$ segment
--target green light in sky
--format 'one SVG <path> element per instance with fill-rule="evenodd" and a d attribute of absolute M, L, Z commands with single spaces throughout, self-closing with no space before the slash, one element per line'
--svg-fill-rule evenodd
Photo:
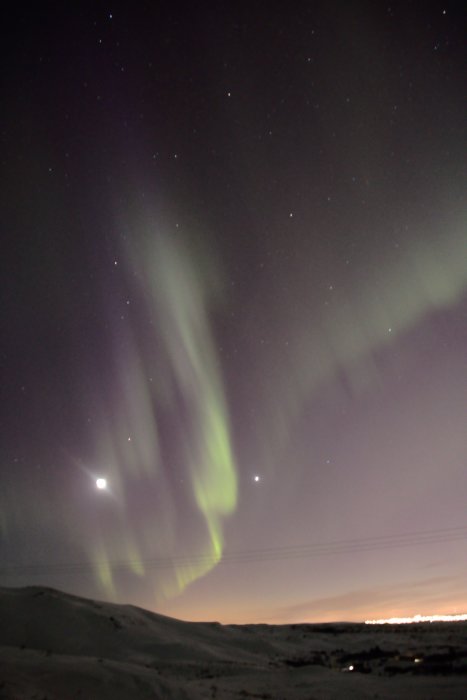
<path fill-rule="evenodd" d="M 196 504 L 205 521 L 207 537 L 205 548 L 206 559 L 197 566 L 181 567 L 175 572 L 179 592 L 192 581 L 207 573 L 221 559 L 223 548 L 223 518 L 235 510 L 237 495 L 237 480 L 230 439 L 227 413 L 215 349 L 209 325 L 208 313 L 211 291 L 206 285 L 201 268 L 195 267 L 185 251 L 164 239 L 160 240 L 155 258 L 153 295 L 162 323 L 161 329 L 169 354 L 174 380 L 181 391 L 189 408 L 194 429 L 190 440 L 185 445 L 185 459 L 189 467 L 189 475 Z"/>
<path fill-rule="evenodd" d="M 116 401 L 103 400 L 101 422 L 96 435 L 97 447 L 95 460 L 99 464 L 105 464 L 115 501 L 112 527 L 105 527 L 105 543 L 93 557 L 100 582 L 110 596 L 116 583 L 110 562 L 128 558 L 128 549 L 124 547 L 127 527 L 139 533 L 131 545 L 131 560 L 138 563 L 133 568 L 133 574 L 144 575 L 141 560 L 155 556 L 173 559 L 174 564 L 154 572 L 156 593 L 166 596 L 179 594 L 190 583 L 209 572 L 221 559 L 224 545 L 223 519 L 234 512 L 237 500 L 237 476 L 231 445 L 228 415 L 216 350 L 210 326 L 210 312 L 219 299 L 218 271 L 207 255 L 197 257 L 185 244 L 159 236 L 152 236 L 148 245 L 126 251 L 125 255 L 131 284 L 139 283 L 138 293 L 153 324 L 143 342 L 135 333 L 129 332 L 123 344 L 120 339 L 116 362 Z M 180 507 L 180 496 L 171 489 L 173 449 L 161 453 L 164 428 L 160 426 L 159 410 L 173 418 L 169 440 L 177 443 L 177 469 L 183 469 L 184 481 L 191 489 L 192 507 L 195 513 L 188 516 Z M 145 484 L 157 489 L 157 502 L 152 513 L 146 502 L 140 513 L 141 520 L 128 525 L 130 492 L 135 484 Z M 177 556 L 180 552 L 197 555 L 196 564 L 184 565 Z M 190 517 L 199 519 L 190 529 Z"/>

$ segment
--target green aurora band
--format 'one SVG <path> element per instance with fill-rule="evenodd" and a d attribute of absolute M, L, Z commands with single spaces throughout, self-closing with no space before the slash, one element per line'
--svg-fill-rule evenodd
<path fill-rule="evenodd" d="M 116 270 L 120 304 L 129 296 L 128 316 L 119 328 L 109 361 L 112 368 L 112 394 L 108 382 L 101 384 L 90 359 L 87 375 L 95 378 L 94 387 L 82 396 L 83 412 L 100 403 L 100 411 L 92 417 L 93 443 L 85 460 L 91 477 L 103 474 L 108 479 L 109 493 L 100 493 L 95 518 L 83 519 L 80 500 L 56 503 L 70 537 L 79 531 L 81 546 L 107 596 L 120 599 L 122 570 L 158 600 L 180 594 L 188 585 L 211 571 L 223 557 L 225 521 L 237 508 L 237 477 L 226 402 L 211 324 L 211 314 L 217 310 L 223 294 L 220 266 L 210 252 L 195 250 L 183 240 L 152 235 L 122 251 Z M 442 235 L 435 223 L 423 240 L 407 243 L 403 253 L 365 278 L 342 277 L 333 290 L 329 307 L 309 297 L 309 266 L 304 256 L 302 267 L 281 272 L 289 281 L 289 294 L 282 297 L 280 281 L 275 276 L 258 280 L 257 290 L 236 328 L 240 337 L 252 339 L 267 335 L 268 323 L 277 337 L 290 339 L 289 345 L 272 343 L 261 352 L 261 362 L 246 375 L 248 396 L 241 395 L 247 405 L 257 406 L 251 458 L 264 474 L 274 476 L 287 462 L 288 452 L 307 404 L 342 371 L 357 396 L 379 384 L 377 352 L 398 342 L 429 315 L 453 308 L 464 300 L 467 288 L 467 237 L 463 215 Z M 12 525 L 40 520 L 45 528 L 55 527 L 56 518 L 51 516 L 51 495 L 37 484 L 27 514 L 16 508 L 14 495 L 5 491 L 0 512 L 0 527 L 5 540 Z M 180 498 L 175 499 L 170 460 L 164 447 L 164 425 L 160 415 L 175 417 L 172 439 L 178 441 L 177 467 L 185 483 L 175 487 L 188 490 L 189 519 L 180 516 Z M 156 494 L 153 510 L 132 501 L 134 485 L 150 499 Z M 283 484 L 283 499 L 294 498 L 293 484 Z M 188 419 L 178 419 L 181 399 Z M 264 315 L 265 307 L 274 309 L 273 317 Z"/>
<path fill-rule="evenodd" d="M 223 520 L 234 512 L 237 500 L 237 478 L 229 432 L 228 415 L 217 357 L 209 322 L 210 309 L 220 299 L 219 274 L 208 255 L 199 256 L 185 244 L 176 243 L 160 236 L 153 236 L 147 245 L 124 252 L 130 284 L 134 287 L 135 269 L 140 283 L 138 293 L 144 300 L 148 316 L 154 319 L 154 343 L 156 359 L 144 356 L 137 339 L 130 333 L 117 361 L 116 381 L 118 385 L 117 401 L 107 400 L 101 409 L 102 417 L 96 435 L 95 463 L 108 465 L 107 473 L 118 516 L 111 535 L 94 538 L 91 556 L 100 584 L 109 596 L 117 596 L 113 564 L 120 562 L 135 575 L 142 576 L 148 572 L 144 562 L 149 558 L 163 558 L 165 564 L 152 573 L 156 598 L 166 598 L 179 594 L 192 582 L 208 573 L 221 559 L 224 545 Z M 202 527 L 196 526 L 196 538 L 186 535 L 181 542 L 178 511 L 169 486 L 170 474 L 159 444 L 163 439 L 158 417 L 160 411 L 175 416 L 180 412 L 180 400 L 187 415 L 187 426 L 176 418 L 178 448 Z M 147 520 L 128 528 L 125 517 L 128 486 L 137 481 L 143 485 L 146 478 L 156 483 L 164 497 L 164 508 L 154 512 L 154 522 Z M 128 530 L 138 529 L 138 539 L 129 541 Z"/>
<path fill-rule="evenodd" d="M 303 264 L 302 274 L 290 274 L 291 288 L 287 297 L 269 300 L 269 306 L 274 302 L 276 315 L 274 326 L 281 329 L 281 337 L 292 340 L 287 348 L 279 344 L 264 355 L 261 370 L 255 385 L 256 400 L 261 409 L 257 416 L 257 428 L 260 435 L 268 435 L 268 440 L 256 444 L 255 460 L 271 473 L 280 469 L 287 457 L 287 451 L 294 439 L 294 431 L 306 406 L 320 390 L 340 373 L 344 373 L 355 396 L 363 394 L 379 383 L 377 352 L 394 344 L 424 320 L 430 314 L 453 308 L 462 301 L 467 289 L 467 233 L 465 223 L 466 216 L 461 215 L 450 231 L 426 232 L 424 240 L 408 243 L 403 254 L 383 267 L 373 270 L 370 277 L 351 280 L 350 274 L 328 294 L 333 297 L 329 306 L 317 307 L 307 291 L 309 272 Z M 252 307 L 241 333 L 245 337 L 259 333 L 267 337 L 267 328 L 258 328 L 264 296 L 274 289 L 274 281 L 266 280 L 266 291 L 258 294 L 258 303 Z M 311 315 L 314 324 L 305 322 Z"/>
<path fill-rule="evenodd" d="M 201 275 L 199 269 L 194 267 L 187 253 L 165 239 L 160 239 L 154 258 L 153 292 L 155 305 L 159 307 L 159 317 L 163 319 L 162 329 L 165 345 L 171 359 L 171 367 L 175 381 L 189 407 L 195 425 L 192 443 L 186 446 L 185 457 L 197 507 L 204 518 L 208 534 L 207 556 L 194 565 L 179 565 L 176 570 L 177 593 L 181 591 L 190 583 L 209 572 L 221 560 L 223 548 L 222 519 L 235 511 L 237 497 L 237 480 L 230 440 L 227 413 L 220 376 L 220 372 L 208 320 L 209 295 L 211 291 L 208 287 L 209 273 Z"/>

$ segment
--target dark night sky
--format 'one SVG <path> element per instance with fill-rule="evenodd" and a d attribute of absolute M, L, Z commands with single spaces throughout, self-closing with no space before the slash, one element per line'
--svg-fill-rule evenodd
<path fill-rule="evenodd" d="M 232 622 L 358 619 L 395 614 L 464 612 L 467 608 L 467 430 L 467 246 L 464 11 L 462 2 L 352 2 L 179 4 L 135 3 L 37 5 L 5 16 L 2 30 L 1 337 L 0 585 L 47 584 L 80 594 L 140 605 L 179 617 Z M 96 489 L 97 477 L 107 478 L 107 490 Z"/>

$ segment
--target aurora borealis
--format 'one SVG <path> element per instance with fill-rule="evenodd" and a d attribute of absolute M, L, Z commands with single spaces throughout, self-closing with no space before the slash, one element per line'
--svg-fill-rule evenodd
<path fill-rule="evenodd" d="M 467 231 L 464 84 L 465 66 L 461 3 L 298 3 L 296 8 L 236 5 L 182 9 L 150 5 L 17 10 L 3 31 L 3 78 L 2 245 L 2 441 L 0 469 L 0 585 L 45 584 L 79 594 L 138 605 L 181 618 L 230 622 L 293 622 L 463 613 L 467 610 L 465 501 L 467 490 Z"/>

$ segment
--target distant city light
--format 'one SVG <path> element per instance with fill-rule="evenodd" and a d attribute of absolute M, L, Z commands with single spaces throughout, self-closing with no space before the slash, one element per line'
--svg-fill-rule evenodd
<path fill-rule="evenodd" d="M 350 665 L 341 669 L 342 672 L 346 673 L 354 671 L 354 665 Z"/>
<path fill-rule="evenodd" d="M 365 623 L 369 625 L 373 624 L 407 624 L 425 622 L 448 622 L 467 621 L 467 614 L 445 615 L 428 615 L 424 616 L 418 614 L 412 617 L 395 617 L 386 619 L 366 620 Z"/>

